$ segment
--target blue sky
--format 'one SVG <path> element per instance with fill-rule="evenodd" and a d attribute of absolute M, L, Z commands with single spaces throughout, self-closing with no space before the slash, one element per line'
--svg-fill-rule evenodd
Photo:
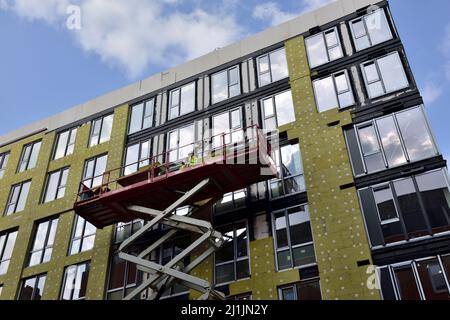
<path fill-rule="evenodd" d="M 0 135 L 71 107 L 187 60 L 198 56 L 284 21 L 300 13 L 327 4 L 331 0 L 244 0 L 38 0 L 0 0 L 0 111 Z M 450 154 L 450 108 L 446 103 L 450 99 L 450 2 L 446 0 L 432 0 L 432 6 L 418 0 L 390 0 L 392 12 L 409 57 L 409 61 L 427 104 L 427 112 L 442 152 L 449 158 Z M 67 30 L 67 7 L 72 4 L 79 5 L 81 9 L 81 30 Z"/>

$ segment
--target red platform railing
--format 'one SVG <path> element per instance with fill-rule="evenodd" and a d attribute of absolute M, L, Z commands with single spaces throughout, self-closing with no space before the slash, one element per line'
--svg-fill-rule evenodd
<path fill-rule="evenodd" d="M 81 181 L 79 191 L 77 197 L 77 204 L 93 200 L 107 193 L 120 188 L 127 184 L 131 185 L 133 181 L 140 182 L 146 180 L 150 183 L 165 178 L 174 173 L 187 168 L 216 163 L 231 164 L 248 164 L 273 165 L 273 161 L 271 157 L 271 147 L 262 131 L 257 125 L 255 125 L 242 129 L 232 130 L 228 132 L 215 135 L 206 140 L 199 142 L 195 142 L 166 151 L 157 155 L 136 161 L 108 171 L 100 175 L 86 178 Z M 178 152 L 185 149 L 190 150 L 187 156 L 171 161 L 170 157 L 172 152 Z M 135 167 L 138 171 L 125 175 L 126 168 Z M 241 141 L 233 141 L 233 136 L 237 133 L 242 133 Z M 245 159 L 245 155 L 252 155 L 256 155 L 256 158 Z M 101 183 L 92 186 L 95 180 L 100 180 L 101 177 Z M 241 163 L 243 159 L 248 162 Z M 220 145 L 216 145 L 218 140 Z M 238 159 L 238 163 L 234 162 Z"/>

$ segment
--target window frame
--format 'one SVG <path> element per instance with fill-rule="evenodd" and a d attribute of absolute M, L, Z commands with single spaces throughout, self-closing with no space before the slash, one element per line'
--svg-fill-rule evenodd
<path fill-rule="evenodd" d="M 349 21 L 349 27 L 350 33 L 352 37 L 352 41 L 356 52 L 360 52 L 381 44 L 385 43 L 390 40 L 395 39 L 396 33 L 392 25 L 391 20 L 390 14 L 386 11 L 384 7 L 383 8 L 379 8 L 371 12 L 356 18 Z M 367 24 L 366 18 L 381 11 L 382 11 L 388 25 L 390 34 L 391 34 L 391 38 L 382 42 L 374 44 L 368 29 Z M 358 22 L 362 22 L 365 31 L 365 35 L 357 38 L 354 30 L 353 25 Z M 356 43 L 357 40 L 366 36 L 369 44 L 367 48 L 362 49 L 358 49 Z"/>
<path fill-rule="evenodd" d="M 136 232 L 140 230 L 145 224 L 145 221 L 141 219 L 135 219 L 131 221 L 124 223 L 119 223 L 115 225 L 114 236 L 114 244 L 118 244 L 123 242 L 124 241 Z M 131 226 L 130 229 L 130 234 L 122 240 L 118 240 L 118 232 L 120 228 L 125 230 L 127 226 Z M 140 224 L 140 228 L 135 229 L 135 224 Z"/>
<path fill-rule="evenodd" d="M 41 297 L 43 296 L 45 288 L 45 284 L 47 280 L 47 276 L 46 272 L 41 274 L 37 275 L 23 279 L 21 280 L 21 284 L 18 291 L 17 300 L 21 300 L 22 301 L 26 300 L 31 301 L 40 300 L 42 299 L 35 299 L 36 297 L 37 291 L 39 284 L 42 278 L 44 282 L 42 290 L 42 294 Z M 34 278 L 35 284 L 34 282 L 33 290 L 31 295 L 31 299 L 21 299 L 21 295 L 24 288 L 23 285 L 24 287 L 25 282 L 29 280 L 33 280 Z"/>
<path fill-rule="evenodd" d="M 314 69 L 325 65 L 334 61 L 336 61 L 345 57 L 345 54 L 344 49 L 342 45 L 341 36 L 337 26 L 335 26 L 311 35 L 306 38 L 305 39 L 305 44 L 308 61 L 308 63 L 310 67 L 310 69 Z M 308 49 L 307 40 L 315 37 L 321 35 L 322 37 L 323 42 L 325 45 L 325 49 L 328 61 L 322 64 L 312 66 L 311 63 L 311 55 Z M 326 35 L 330 33 L 335 31 L 335 35 L 337 40 L 337 44 L 333 46 L 329 46 L 326 39 Z M 330 51 L 337 47 L 339 47 L 341 52 L 341 56 L 338 58 L 331 60 L 330 57 Z"/>
<path fill-rule="evenodd" d="M 121 171 L 122 176 L 126 176 L 131 175 L 137 172 L 142 168 L 147 166 L 150 165 L 150 161 L 153 156 L 153 149 L 154 137 L 151 137 L 151 138 L 143 140 L 130 144 L 127 145 L 125 149 L 124 156 L 124 163 L 122 173 Z M 138 150 L 138 161 L 128 164 L 126 163 L 129 152 L 129 148 L 139 145 Z M 148 153 L 149 153 L 148 157 L 144 158 L 141 158 L 142 154 L 143 146 L 146 143 L 150 144 L 149 145 L 149 149 Z M 125 170 L 128 170 L 126 169 L 133 166 L 137 166 L 137 167 L 136 171 L 130 172 L 132 173 L 125 174 Z M 147 162 L 147 164 L 144 163 Z"/>
<path fill-rule="evenodd" d="M 101 158 L 106 157 L 105 170 L 102 175 L 102 184 L 104 183 L 103 179 L 106 172 L 108 172 L 107 167 L 108 169 L 108 153 L 104 153 L 85 160 L 84 165 L 82 178 L 81 182 L 84 186 L 85 181 L 90 180 L 92 180 L 90 184 L 89 189 L 93 189 L 93 183 L 96 177 L 100 177 L 99 176 L 95 176 L 95 172 L 97 167 L 98 160 Z M 93 171 L 92 176 L 86 177 L 85 177 L 87 169 L 88 169 L 88 163 L 92 161 L 94 161 Z"/>
<path fill-rule="evenodd" d="M 43 264 L 48 263 L 51 261 L 53 255 L 53 251 L 55 244 L 56 235 L 58 230 L 60 216 L 55 216 L 44 220 L 36 221 L 33 230 L 33 240 L 34 241 L 30 242 L 30 247 L 28 251 L 27 267 L 32 267 L 39 266 Z M 43 243 L 43 247 L 39 249 L 33 250 L 37 238 L 37 234 L 40 225 L 45 223 L 49 223 L 45 232 L 45 238 Z M 41 257 L 40 255 L 39 263 L 31 265 L 31 259 L 33 254 L 41 251 Z M 52 230 L 53 223 L 56 221 L 55 231 L 53 237 L 52 242 L 49 246 L 50 235 Z M 48 261 L 44 261 L 45 253 L 49 249 L 53 250 L 52 251 Z"/>
<path fill-rule="evenodd" d="M 0 154 L 0 180 L 3 179 L 4 175 L 5 175 L 6 171 L 10 156 L 10 151 L 8 151 Z"/>
<path fill-rule="evenodd" d="M 32 180 L 27 180 L 11 186 L 10 191 L 4 212 L 4 217 L 10 216 L 17 213 L 22 212 L 26 209 L 27 202 Z M 16 211 L 22 195 L 24 184 L 29 184 L 27 194 L 25 200 L 24 207 L 21 211 Z M 14 194 L 15 188 L 19 188 L 17 199 L 16 198 L 15 202 L 12 202 Z M 12 204 L 14 206 L 14 210 L 10 213 L 8 213 L 8 209 Z"/>
<path fill-rule="evenodd" d="M 308 214 L 310 218 L 310 224 L 311 220 L 308 203 L 304 203 L 277 210 L 271 212 L 271 224 L 275 255 L 276 271 L 280 272 L 289 270 L 302 269 L 317 265 L 317 258 L 316 247 L 314 241 L 314 236 L 312 230 L 312 226 L 310 226 L 311 232 L 312 241 L 293 246 L 292 246 L 290 230 L 289 214 L 288 210 L 300 207 L 305 207 Z M 316 262 L 300 266 L 294 266 L 293 256 L 294 258 L 293 249 L 309 246 L 312 245 L 314 250 L 314 255 Z M 284 211 L 284 216 L 286 224 L 286 230 L 288 246 L 278 248 L 276 232 L 277 231 L 276 226 L 275 215 Z M 282 252 L 287 250 L 291 251 L 290 252 L 291 260 L 291 267 L 284 269 L 279 269 L 278 252 Z"/>
<path fill-rule="evenodd" d="M 42 145 L 42 140 L 36 140 L 36 141 L 26 144 L 23 146 L 21 154 L 16 173 L 21 173 L 30 170 L 34 169 L 38 163 L 40 153 Z M 36 149 L 35 149 L 38 144 L 38 150 L 36 156 L 36 162 L 33 167 L 30 167 L 30 160 L 31 160 Z M 26 167 L 22 170 L 21 168 L 24 163 Z M 27 147 L 31 149 L 27 155 Z M 26 154 L 27 156 L 27 158 L 25 158 Z"/>
<path fill-rule="evenodd" d="M 261 88 L 269 85 L 274 83 L 275 82 L 280 81 L 284 79 L 289 78 L 289 73 L 285 46 L 280 47 L 257 57 L 256 60 L 256 66 L 258 87 Z M 284 53 L 286 60 L 287 75 L 286 78 L 284 78 L 274 81 L 273 78 L 272 62 L 271 55 L 280 51 L 284 51 Z M 261 72 L 260 64 L 260 60 L 264 58 L 267 58 L 268 68 L 268 70 L 264 72 Z M 262 85 L 261 82 L 261 76 L 267 74 L 269 74 L 270 79 L 269 83 Z"/>
<path fill-rule="evenodd" d="M 65 197 L 65 193 L 67 189 L 70 171 L 70 167 L 68 166 L 48 173 L 46 177 L 46 180 L 41 200 L 41 203 L 44 204 L 52 202 L 58 200 L 62 199 Z M 50 179 L 53 174 L 59 174 L 56 189 L 55 197 L 48 201 L 46 201 L 47 195 Z M 62 179 L 64 175 L 65 171 L 67 171 L 67 176 L 66 181 L 64 185 L 62 185 Z M 61 189 L 64 189 L 64 194 L 60 197 L 58 199 L 58 195 Z"/>
<path fill-rule="evenodd" d="M 238 64 L 231 67 L 225 69 L 221 71 L 215 73 L 210 76 L 211 88 L 211 105 L 215 105 L 217 104 L 236 97 L 242 94 L 241 68 L 240 64 Z M 226 72 L 227 78 L 227 98 L 223 99 L 224 100 L 215 101 L 214 96 L 214 78 L 215 76 Z M 237 83 L 230 83 L 231 79 L 230 73 L 233 71 L 236 70 L 237 72 Z M 231 88 L 235 86 L 239 87 L 239 93 L 233 96 L 231 96 Z"/>
<path fill-rule="evenodd" d="M 198 122 L 194 121 L 195 122 L 189 122 L 189 124 L 185 124 L 180 127 L 174 128 L 165 134 L 166 143 L 165 154 L 165 161 L 171 160 L 170 161 L 169 165 L 170 164 L 178 163 L 182 161 L 187 158 L 180 158 L 180 149 L 188 147 L 190 145 L 192 145 L 192 152 L 195 152 L 197 142 L 199 142 Z M 181 136 L 180 133 L 181 130 L 188 128 L 189 127 L 193 127 L 193 141 L 188 145 L 180 145 Z M 175 148 L 171 148 L 170 143 L 170 135 L 176 131 L 177 137 L 177 144 Z M 170 158 L 170 154 L 176 151 L 176 160 L 172 160 Z"/>
<path fill-rule="evenodd" d="M 180 117 L 191 113 L 196 111 L 197 109 L 197 81 L 192 81 L 190 82 L 173 89 L 168 92 L 169 98 L 166 100 L 168 100 L 167 116 L 167 121 L 171 121 L 176 119 Z M 193 110 L 190 111 L 185 113 L 182 113 L 182 89 L 192 85 L 194 85 L 194 103 Z M 176 106 L 172 106 L 173 93 L 175 92 L 178 91 L 178 102 Z M 178 109 L 177 116 L 171 117 L 171 110 L 175 108 L 176 108 Z"/>
<path fill-rule="evenodd" d="M 332 74 L 326 77 L 320 78 L 313 81 L 313 87 L 317 109 L 319 113 L 320 113 L 335 109 L 334 108 L 328 109 L 321 111 L 318 101 L 318 94 L 315 85 L 318 82 L 330 78 L 332 79 L 334 92 L 338 106 L 336 107 L 340 110 L 342 110 L 353 107 L 357 104 L 353 90 L 351 78 L 349 73 L 347 69 L 345 69 L 340 71 L 332 73 Z M 339 92 L 338 90 L 336 78 L 340 76 L 344 74 L 348 89 L 349 90 Z M 341 106 L 340 95 L 347 94 L 345 93 L 350 93 L 352 97 L 353 103 L 348 106 Z"/>
<path fill-rule="evenodd" d="M 387 183 L 385 184 L 377 185 L 376 187 L 372 187 L 372 192 L 374 196 L 374 200 L 375 198 L 375 192 L 381 191 L 382 190 L 389 189 L 390 192 L 392 196 L 392 200 L 394 204 L 395 209 L 396 217 L 391 219 L 383 220 L 380 213 L 378 206 L 375 199 L 375 204 L 379 220 L 380 226 L 387 225 L 396 222 L 401 222 L 400 217 L 398 205 L 396 200 L 395 199 L 396 197 L 392 188 L 392 187 L 391 183 Z"/>
<path fill-rule="evenodd" d="M 58 133 L 56 138 L 56 142 L 54 147 L 52 159 L 53 161 L 57 160 L 62 159 L 73 154 L 75 150 L 77 134 L 78 134 L 78 128 L 80 127 L 74 127 Z M 68 133 L 68 137 L 66 142 L 64 146 L 64 151 L 63 156 L 57 158 L 57 153 L 60 141 L 61 135 L 65 134 L 63 133 Z M 70 152 L 69 153 L 70 148 L 72 148 Z"/>
<path fill-rule="evenodd" d="M 105 143 L 109 142 L 111 139 L 112 129 L 113 129 L 111 126 L 111 131 L 107 140 L 101 142 L 102 134 L 103 136 L 104 124 L 105 118 L 111 117 L 112 119 L 112 125 L 113 127 L 114 121 L 114 113 L 110 113 L 105 115 L 104 115 L 95 119 L 91 121 L 91 125 L 89 138 L 88 143 L 88 148 L 92 148 L 102 144 Z M 96 123 L 100 122 L 100 126 L 99 130 L 98 135 L 94 135 L 96 124 Z M 94 142 L 93 144 L 93 140 L 94 138 Z"/>
<path fill-rule="evenodd" d="M 155 126 L 156 104 L 156 102 L 157 96 L 150 98 L 140 102 L 132 105 L 130 108 L 128 123 L 128 132 L 127 130 L 128 135 L 131 135 L 147 129 L 152 128 Z M 143 104 L 143 111 L 142 113 L 140 129 L 139 129 L 135 131 L 131 132 L 132 127 L 131 126 L 132 122 L 131 122 L 133 114 L 134 109 L 139 106 Z M 147 119 L 149 118 L 151 119 L 151 123 L 149 127 L 144 127 L 145 120 Z M 146 112 L 148 107 L 150 107 L 151 111 L 151 115 L 150 116 L 146 116 Z M 149 102 L 151 102 L 151 106 L 149 106 Z"/>
<path fill-rule="evenodd" d="M 72 230 L 70 243 L 68 251 L 68 256 L 72 256 L 85 252 L 93 250 L 95 245 L 96 233 L 97 229 L 91 223 L 92 227 L 96 230 L 92 233 L 88 234 L 86 234 L 87 224 L 91 224 L 86 220 L 79 215 L 75 215 L 75 217 Z M 90 237 L 94 237 L 93 238 L 92 248 L 87 249 L 83 250 L 83 247 L 85 240 Z M 76 232 L 78 224 L 81 218 L 82 219 L 83 219 L 82 225 L 82 231 L 80 236 L 76 236 Z M 72 250 L 74 246 L 74 241 L 80 241 L 79 248 L 75 251 L 77 252 L 72 253 Z"/>
<path fill-rule="evenodd" d="M 213 256 L 214 270 L 214 276 L 213 278 L 215 286 L 222 286 L 237 282 L 246 280 L 251 278 L 252 272 L 251 273 L 250 252 L 250 239 L 249 220 L 245 219 L 223 225 L 215 229 L 218 230 L 223 229 L 232 226 L 233 232 L 233 260 L 217 263 L 216 260 L 216 252 Z M 246 232 L 246 239 L 247 255 L 243 257 L 237 257 L 237 246 L 236 227 L 240 224 L 245 224 Z M 217 283 L 217 275 L 216 268 L 222 266 L 231 264 L 232 262 L 233 266 L 234 280 L 227 282 L 221 283 Z M 247 261 L 248 265 L 248 270 L 249 276 L 244 278 L 237 279 L 237 264 L 242 261 Z"/>
<path fill-rule="evenodd" d="M 292 288 L 293 289 L 294 297 L 295 299 L 291 301 L 300 301 L 298 295 L 298 286 L 304 284 L 313 283 L 317 282 L 319 285 L 319 289 L 321 297 L 321 301 L 323 298 L 322 287 L 320 283 L 320 279 L 319 277 L 315 277 L 313 278 L 306 279 L 298 282 L 280 286 L 277 288 L 278 294 L 278 300 L 283 301 L 288 301 L 283 299 L 282 298 L 282 294 L 283 290 Z"/>
<path fill-rule="evenodd" d="M 265 130 L 269 130 L 267 128 L 266 121 L 269 119 L 274 118 L 275 122 L 276 128 L 280 128 L 279 121 L 278 112 L 277 108 L 276 97 L 288 92 L 290 92 L 291 96 L 292 96 L 292 89 L 287 89 L 268 96 L 260 99 L 259 101 L 261 118 L 262 118 L 262 122 L 263 126 L 262 126 Z M 267 116 L 266 117 L 265 111 L 264 102 L 268 100 L 272 100 L 273 110 L 273 115 Z M 294 115 L 294 120 L 288 123 L 281 125 L 282 126 L 290 125 L 296 121 L 295 108 L 294 102 L 292 97 L 292 106 L 293 110 L 292 111 Z M 276 129 L 271 132 L 278 130 Z"/>
<path fill-rule="evenodd" d="M 86 281 L 86 292 L 87 290 L 87 285 L 89 282 L 88 278 L 89 279 L 91 268 L 90 261 L 86 261 L 80 263 L 69 265 L 64 268 L 64 272 L 63 281 L 61 287 L 61 291 L 59 296 L 60 300 L 69 301 L 84 300 L 86 299 L 86 295 L 75 299 L 73 298 L 76 284 L 76 280 L 78 277 L 79 270 L 81 266 L 86 266 L 86 269 L 85 274 L 87 271 L 88 277 Z M 64 297 L 64 293 L 66 290 L 68 271 L 70 267 L 74 267 L 77 269 L 76 270 L 74 278 L 74 283 L 71 284 L 72 288 L 70 290 L 70 299 L 66 300 L 62 297 Z M 80 286 L 80 290 L 81 292 L 81 288 Z M 84 293 L 87 294 L 87 292 Z"/>
<path fill-rule="evenodd" d="M 18 229 L 9 229 L 11 230 L 7 230 L 0 232 L 0 239 L 3 235 L 5 237 L 2 245 L 0 248 L 0 266 L 4 263 L 8 262 L 8 265 L 5 271 L 5 273 L 1 274 L 0 272 L 0 276 L 3 276 L 7 274 L 13 254 L 17 240 L 18 233 Z M 13 237 L 14 239 L 11 250 L 11 255 L 9 258 L 5 258 L 5 253 L 8 242 L 10 239 L 10 237 Z"/>
<path fill-rule="evenodd" d="M 134 283 L 130 284 L 127 284 L 128 280 L 128 277 L 130 273 L 130 268 L 133 267 L 133 263 L 129 262 L 130 261 L 122 260 L 124 264 L 124 271 L 122 279 L 122 286 L 117 288 L 111 289 L 109 288 L 110 286 L 111 277 L 114 258 L 116 257 L 120 259 L 117 253 L 110 255 L 108 267 L 108 275 L 107 279 L 106 286 L 105 300 L 112 301 L 114 299 L 108 299 L 109 295 L 118 292 L 122 292 L 122 299 L 126 297 L 128 290 L 137 287 L 141 281 L 140 271 L 136 269 L 136 275 L 134 279 Z"/>

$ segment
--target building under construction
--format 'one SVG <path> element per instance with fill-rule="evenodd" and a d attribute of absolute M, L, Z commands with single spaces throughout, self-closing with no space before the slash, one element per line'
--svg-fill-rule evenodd
<path fill-rule="evenodd" d="M 450 300 L 450 200 L 448 172 L 429 125 L 423 100 L 415 81 L 387 1 L 341 0 L 181 65 L 0 137 L 0 282 L 0 300 L 162 299 L 364 300 Z"/>

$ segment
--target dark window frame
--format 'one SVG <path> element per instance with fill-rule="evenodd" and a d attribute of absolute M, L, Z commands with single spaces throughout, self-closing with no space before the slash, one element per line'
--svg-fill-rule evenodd
<path fill-rule="evenodd" d="M 38 266 L 51 261 L 53 255 L 53 251 L 55 244 L 56 235 L 58 230 L 60 216 L 58 215 L 43 220 L 37 221 L 34 226 L 33 231 L 33 240 L 30 244 L 30 247 L 28 251 L 27 266 L 29 267 Z M 48 225 L 45 233 L 45 237 L 43 247 L 39 249 L 33 250 L 33 248 L 37 238 L 37 234 L 39 226 L 44 223 L 48 223 Z M 33 254 L 41 251 L 41 257 L 40 255 L 39 263 L 31 265 L 31 259 Z M 54 236 L 50 245 L 47 243 L 49 243 L 52 226 L 56 220 L 56 224 Z M 48 261 L 44 261 L 45 253 L 49 249 L 53 250 L 50 256 Z"/>
<path fill-rule="evenodd" d="M 337 109 L 342 110 L 355 106 L 357 103 L 353 89 L 352 83 L 352 79 L 347 69 L 335 72 L 330 75 L 326 77 L 320 78 L 313 81 L 313 88 L 317 109 L 319 113 L 325 112 L 334 109 L 334 108 L 321 111 L 319 109 L 318 99 L 317 98 L 318 94 L 315 87 L 315 83 L 329 78 L 332 78 L 334 93 L 338 104 Z M 336 78 L 344 74 L 347 84 L 348 90 L 339 92 L 337 86 Z M 353 99 L 353 104 L 346 106 L 341 106 L 341 102 L 339 96 L 346 93 L 350 93 Z"/>
<path fill-rule="evenodd" d="M 305 38 L 305 44 L 308 61 L 308 63 L 310 67 L 310 69 L 314 69 L 325 65 L 334 61 L 336 61 L 345 57 L 344 47 L 342 45 L 342 41 L 340 33 L 338 26 L 335 26 L 311 35 Z M 308 49 L 307 40 L 315 37 L 321 35 L 324 42 L 328 61 L 324 63 L 319 65 L 311 66 L 311 57 L 310 53 Z M 326 35 L 335 31 L 335 35 L 338 43 L 334 46 L 329 46 L 326 40 Z M 335 49 L 333 48 L 339 47 L 342 55 L 338 58 L 331 60 L 330 57 L 330 50 Z"/>
<path fill-rule="evenodd" d="M 100 142 L 103 133 L 104 125 L 105 118 L 110 117 L 112 117 L 112 124 L 114 124 L 114 113 L 110 113 L 108 114 L 100 117 L 91 121 L 91 128 L 88 143 L 88 148 L 92 148 L 102 144 L 110 141 L 112 132 L 112 128 L 111 127 L 111 131 L 107 140 L 103 142 Z M 94 135 L 96 123 L 100 121 L 100 126 L 99 130 L 98 135 Z M 95 139 L 93 144 L 93 141 L 94 137 Z"/>
<path fill-rule="evenodd" d="M 0 154 L 0 180 L 3 179 L 4 175 L 5 175 L 6 171 L 10 156 L 10 152 L 8 151 Z"/>
<path fill-rule="evenodd" d="M 95 173 L 97 165 L 99 159 L 104 157 L 106 156 L 105 172 L 103 173 L 102 184 L 103 182 L 104 175 L 107 171 L 108 159 L 109 154 L 107 153 L 102 153 L 104 154 L 97 155 L 91 158 L 85 160 L 84 165 L 82 179 L 81 183 L 82 181 L 83 185 L 85 181 L 90 180 L 91 180 L 91 182 L 89 188 L 91 189 L 93 188 L 93 184 L 95 177 Z M 92 161 L 94 161 L 93 171 L 92 176 L 86 177 L 85 177 L 87 169 L 88 169 L 88 164 Z"/>
<path fill-rule="evenodd" d="M 4 216 L 9 216 L 19 212 L 21 212 L 25 210 L 27 201 L 28 201 L 28 197 L 31 186 L 31 184 L 32 180 L 27 180 L 22 182 L 21 182 L 12 186 L 11 187 L 10 191 L 4 212 Z M 28 188 L 27 196 L 25 200 L 24 209 L 20 211 L 17 211 L 17 207 L 21 197 L 23 189 L 23 186 L 28 183 L 30 184 Z M 16 187 L 20 188 L 18 194 L 17 199 L 14 203 L 10 202 L 13 200 L 12 198 L 14 194 L 14 191 Z M 10 213 L 8 213 L 8 208 L 12 205 L 14 205 L 14 210 Z"/>
<path fill-rule="evenodd" d="M 167 102 L 168 100 L 167 113 L 167 121 L 171 121 L 176 119 L 180 117 L 191 113 L 196 111 L 198 107 L 197 96 L 198 84 L 196 80 L 195 80 L 188 83 L 171 90 L 168 93 L 168 97 Z M 182 89 L 192 85 L 194 85 L 194 103 L 193 110 L 190 111 L 186 113 L 182 113 Z M 173 93 L 177 91 L 178 91 L 178 103 L 176 106 L 172 106 L 172 103 Z M 171 117 L 171 110 L 176 107 L 178 109 L 177 116 Z"/>
<path fill-rule="evenodd" d="M 153 155 L 153 150 L 154 138 L 156 137 L 150 137 L 150 138 L 142 140 L 138 142 L 133 143 L 126 146 L 124 154 L 124 162 L 123 169 L 121 173 L 124 177 L 125 176 L 125 170 L 130 167 L 133 166 L 137 166 L 137 170 L 127 174 L 126 175 L 130 175 L 137 172 L 143 167 L 144 167 L 148 166 Z M 138 161 L 134 163 L 128 164 L 126 163 L 129 151 L 129 147 L 130 148 L 137 145 L 139 145 L 138 152 Z M 143 144 L 148 142 L 149 144 L 149 156 L 145 158 L 141 158 L 142 154 Z M 148 163 L 146 164 L 142 164 L 146 162 Z"/>
<path fill-rule="evenodd" d="M 321 297 L 321 300 L 323 296 L 322 292 L 322 288 L 320 284 L 320 279 L 321 278 L 317 277 L 315 278 L 307 279 L 302 281 L 286 285 L 280 286 L 277 288 L 278 294 L 278 300 L 279 300 L 283 301 L 282 296 L 283 298 L 282 291 L 288 289 L 293 289 L 294 296 L 295 300 L 300 300 L 298 296 L 298 286 L 300 286 L 304 284 L 314 283 L 318 283 Z"/>
<path fill-rule="evenodd" d="M 275 122 L 276 128 L 280 128 L 279 121 L 278 112 L 277 108 L 276 97 L 288 92 L 290 92 L 292 96 L 292 89 L 289 89 L 278 92 L 272 95 L 267 96 L 263 98 L 259 99 L 260 112 L 262 120 L 262 126 L 266 131 L 267 129 L 266 121 L 269 119 L 274 118 Z M 268 100 L 272 100 L 273 110 L 273 115 L 268 116 L 267 117 L 265 113 L 264 102 Z M 293 101 L 292 108 L 293 108 L 294 120 L 291 122 L 281 125 L 283 126 L 291 124 L 297 121 L 295 114 L 295 107 L 294 102 L 292 97 L 292 103 Z"/>
<path fill-rule="evenodd" d="M 18 229 L 9 229 L 11 230 L 7 230 L 0 232 L 0 237 L 4 236 L 4 242 L 2 246 L 1 248 L 0 246 L 0 265 L 1 265 L 6 262 L 8 262 L 8 266 L 6 269 L 5 273 L 1 274 L 2 276 L 6 274 L 7 274 L 12 256 L 13 254 L 17 239 L 18 233 Z M 9 240 L 12 235 L 15 238 L 12 247 L 11 251 L 11 255 L 8 259 L 4 257 L 7 245 Z"/>
<path fill-rule="evenodd" d="M 269 85 L 273 83 L 274 83 L 273 78 L 272 64 L 271 57 L 272 54 L 283 50 L 285 54 L 286 62 L 286 68 L 288 68 L 288 65 L 286 52 L 286 48 L 287 47 L 283 46 L 276 49 L 270 51 L 257 57 L 256 56 L 255 62 L 256 66 L 257 80 L 258 88 L 261 88 Z M 264 58 L 267 58 L 268 64 L 268 70 L 264 72 L 261 72 L 260 67 L 260 60 Z M 269 74 L 270 78 L 270 82 L 264 85 L 261 84 L 261 76 L 267 74 Z M 289 70 L 287 70 L 287 79 L 289 76 Z"/>
<path fill-rule="evenodd" d="M 128 123 L 128 135 L 131 135 L 147 129 L 152 128 L 155 126 L 156 118 L 155 119 L 156 111 L 156 104 L 157 96 L 150 98 L 142 101 L 138 103 L 132 105 L 130 108 Z M 131 132 L 131 121 L 133 113 L 134 108 L 139 106 L 143 104 L 143 109 L 141 122 L 140 129 L 139 129 L 135 131 Z M 145 115 L 148 107 L 148 102 L 152 102 L 151 106 L 150 107 L 151 111 L 151 115 L 146 117 Z M 144 127 L 145 120 L 151 117 L 151 122 L 149 127 Z"/>
<path fill-rule="evenodd" d="M 45 273 L 27 278 L 21 280 L 21 284 L 18 291 L 17 300 L 27 300 L 31 301 L 36 300 L 42 300 L 40 299 L 36 299 L 37 291 L 39 284 L 42 278 L 44 282 L 44 283 L 41 294 L 41 299 L 45 289 L 45 284 L 47 280 L 47 275 L 48 274 Z M 31 299 L 21 299 L 22 292 L 24 289 L 25 282 L 30 280 L 34 280 L 35 281 L 33 289 L 31 295 Z"/>
<path fill-rule="evenodd" d="M 96 233 L 97 230 L 94 225 L 95 230 L 93 233 L 87 234 L 86 233 L 87 224 L 89 224 L 89 222 L 83 218 L 81 216 L 75 215 L 71 236 L 71 239 L 68 252 L 68 256 L 72 256 L 75 255 L 92 250 L 94 250 L 93 249 L 95 245 Z M 92 248 L 87 249 L 83 250 L 84 241 L 89 237 L 93 237 L 94 239 L 92 244 Z M 76 232 L 79 220 L 83 219 L 83 224 L 82 231 L 80 236 L 76 236 Z M 75 241 L 80 241 L 79 247 L 78 248 L 76 252 L 72 253 L 73 246 Z"/>
<path fill-rule="evenodd" d="M 58 200 L 63 199 L 65 195 L 65 193 L 67 189 L 70 171 L 70 166 L 67 166 L 51 172 L 47 174 L 43 192 L 41 199 L 41 203 L 43 204 L 45 203 L 49 203 Z M 48 201 L 44 201 L 47 197 L 48 188 L 49 186 L 50 178 L 53 174 L 57 174 L 58 172 L 59 174 L 56 191 L 55 198 L 52 199 Z M 67 174 L 66 183 L 63 185 L 61 184 L 64 173 L 67 169 Z M 58 195 L 61 189 L 64 189 L 64 195 L 58 199 Z"/>
<path fill-rule="evenodd" d="M 21 154 L 16 173 L 21 173 L 30 170 L 34 169 L 38 163 L 40 153 L 42 146 L 42 140 L 37 140 L 35 141 L 27 144 L 23 146 Z M 37 154 L 36 157 L 36 163 L 34 167 L 30 167 L 30 161 L 37 145 L 39 145 L 39 149 Z M 27 152 L 27 148 L 31 148 L 27 158 L 25 158 Z M 22 170 L 21 168 L 24 163 L 26 167 Z"/>
<path fill-rule="evenodd" d="M 73 128 L 60 132 L 57 135 L 55 145 L 53 152 L 52 160 L 57 160 L 62 159 L 73 154 L 75 152 L 76 140 L 76 139 L 78 132 L 79 127 L 73 127 Z M 59 145 L 61 136 L 61 135 L 65 133 L 68 133 L 68 138 L 65 145 L 64 146 L 64 152 L 62 157 L 56 158 Z M 72 150 L 69 154 L 69 147 L 70 149 L 73 146 Z"/>
<path fill-rule="evenodd" d="M 86 265 L 86 269 L 85 273 L 87 273 L 87 277 L 89 278 L 91 269 L 91 263 L 90 261 L 86 261 L 77 264 L 69 265 L 64 268 L 64 275 L 62 285 L 61 284 L 60 300 L 64 300 L 64 293 L 66 288 L 67 282 L 67 275 L 69 268 L 71 268 L 75 267 L 76 269 L 74 280 L 76 281 L 79 271 L 80 273 L 79 268 Z M 85 300 L 87 296 L 84 296 L 74 299 L 74 294 L 76 282 L 69 285 L 71 285 L 70 294 L 70 299 L 68 300 Z M 86 290 L 85 294 L 87 294 L 87 285 L 89 282 L 87 278 L 86 281 Z M 80 290 L 81 292 L 81 287 Z"/>
<path fill-rule="evenodd" d="M 210 93 L 211 101 L 211 105 L 215 105 L 228 100 L 232 98 L 236 97 L 242 94 L 242 81 L 241 76 L 242 78 L 241 72 L 242 74 L 241 65 L 239 64 L 233 66 L 217 72 L 211 74 L 210 78 L 211 88 Z M 217 101 L 214 100 L 214 76 L 226 72 L 227 74 L 227 98 Z M 233 70 L 237 70 L 237 83 L 230 83 L 230 78 L 231 80 L 230 74 Z M 239 94 L 232 96 L 230 91 L 232 86 L 237 86 L 239 89 Z"/>

